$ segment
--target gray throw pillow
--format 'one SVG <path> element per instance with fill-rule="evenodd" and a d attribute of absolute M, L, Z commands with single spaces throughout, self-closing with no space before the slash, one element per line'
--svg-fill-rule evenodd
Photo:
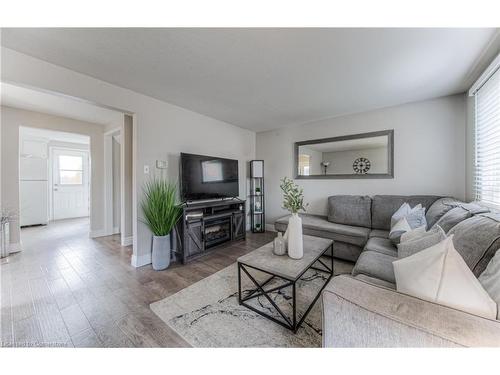
<path fill-rule="evenodd" d="M 455 226 L 461 222 L 471 217 L 472 215 L 470 211 L 465 209 L 461 207 L 455 207 L 449 211 L 442 217 L 436 222 L 435 226 L 440 226 L 446 234 Z"/>
<path fill-rule="evenodd" d="M 398 258 L 404 258 L 435 245 L 446 239 L 446 235 L 442 228 L 436 225 L 432 230 L 429 231 L 423 236 L 413 240 L 400 243 L 398 246 Z"/>

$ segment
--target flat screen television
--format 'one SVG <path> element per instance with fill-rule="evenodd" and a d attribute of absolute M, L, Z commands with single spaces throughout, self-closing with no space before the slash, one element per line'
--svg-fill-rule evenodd
<path fill-rule="evenodd" d="M 181 197 L 183 201 L 237 197 L 239 194 L 238 161 L 236 160 L 200 155 L 181 153 L 180 171 L 181 191 Z"/>

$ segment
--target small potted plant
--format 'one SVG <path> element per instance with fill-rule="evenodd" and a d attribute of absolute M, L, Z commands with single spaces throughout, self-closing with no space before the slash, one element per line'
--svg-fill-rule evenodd
<path fill-rule="evenodd" d="M 291 213 L 285 237 L 288 244 L 288 253 L 291 258 L 297 259 L 301 259 L 303 255 L 303 246 L 302 223 L 301 219 L 298 215 L 299 211 L 305 211 L 305 207 L 303 201 L 303 189 L 294 183 L 292 179 L 285 177 L 281 180 L 280 188 L 283 192 L 283 208 L 287 210 Z"/>
<path fill-rule="evenodd" d="M 152 265 L 154 270 L 162 270 L 167 268 L 170 264 L 171 251 L 170 244 L 170 234 L 182 214 L 182 209 L 177 201 L 177 191 L 176 184 L 155 177 L 144 185 L 144 197 L 141 203 L 141 206 L 144 214 L 144 218 L 143 222 L 147 225 L 153 234 L 152 247 Z"/>

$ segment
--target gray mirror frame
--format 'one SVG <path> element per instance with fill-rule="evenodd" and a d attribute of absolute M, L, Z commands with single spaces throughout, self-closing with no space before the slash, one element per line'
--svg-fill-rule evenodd
<path fill-rule="evenodd" d="M 390 179 L 394 178 L 394 129 L 372 132 L 351 135 L 326 138 L 295 142 L 294 147 L 294 173 L 295 179 Z M 326 175 L 311 175 L 307 176 L 299 175 L 298 170 L 298 166 L 299 146 L 303 146 L 312 144 L 323 143 L 347 140 L 375 137 L 376 136 L 388 136 L 388 173 L 364 174 L 348 174 Z"/>

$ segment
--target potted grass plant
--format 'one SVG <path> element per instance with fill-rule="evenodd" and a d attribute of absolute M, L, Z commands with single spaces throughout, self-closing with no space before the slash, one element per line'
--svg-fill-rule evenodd
<path fill-rule="evenodd" d="M 170 234 L 182 214 L 182 209 L 177 200 L 177 191 L 176 184 L 169 182 L 164 179 L 156 177 L 145 183 L 143 190 L 144 192 L 144 197 L 141 203 L 142 210 L 144 214 L 144 222 L 149 228 L 153 234 L 152 247 L 152 265 L 154 270 L 165 270 L 170 264 L 171 253 L 170 240 Z"/>

